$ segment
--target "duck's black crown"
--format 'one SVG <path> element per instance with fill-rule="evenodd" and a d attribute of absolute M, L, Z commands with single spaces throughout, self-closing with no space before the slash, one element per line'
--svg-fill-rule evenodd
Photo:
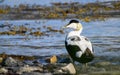
<path fill-rule="evenodd" d="M 74 23 L 79 23 L 79 21 L 77 20 L 71 20 L 69 23 L 69 24 Z"/>

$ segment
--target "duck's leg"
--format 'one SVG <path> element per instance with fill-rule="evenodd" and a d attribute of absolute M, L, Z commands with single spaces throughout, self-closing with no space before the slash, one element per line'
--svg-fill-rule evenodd
<path fill-rule="evenodd" d="M 86 72 L 87 71 L 88 63 L 86 63 L 82 65 L 81 72 Z"/>

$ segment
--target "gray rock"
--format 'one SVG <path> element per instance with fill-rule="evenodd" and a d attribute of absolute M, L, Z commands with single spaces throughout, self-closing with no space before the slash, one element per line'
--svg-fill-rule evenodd
<path fill-rule="evenodd" d="M 16 66 L 17 65 L 17 61 L 12 58 L 13 57 L 9 57 L 5 59 L 6 60 L 2 62 L 5 64 L 2 65 L 9 66 Z"/>
<path fill-rule="evenodd" d="M 37 66 L 33 66 L 25 65 L 24 67 L 20 67 L 18 71 L 17 72 L 18 74 L 22 74 L 24 72 L 29 72 L 27 73 L 31 72 L 36 71 L 42 72 L 43 70 L 41 67 Z"/>

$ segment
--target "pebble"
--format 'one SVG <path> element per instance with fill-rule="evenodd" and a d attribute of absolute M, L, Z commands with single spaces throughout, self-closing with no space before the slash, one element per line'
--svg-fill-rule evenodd
<path fill-rule="evenodd" d="M 0 63 L 4 62 L 3 61 L 3 59 L 4 58 L 0 57 Z"/>
<path fill-rule="evenodd" d="M 58 56 L 54 55 L 50 57 L 45 59 L 46 61 L 47 62 L 52 64 L 57 62 L 57 57 Z"/>

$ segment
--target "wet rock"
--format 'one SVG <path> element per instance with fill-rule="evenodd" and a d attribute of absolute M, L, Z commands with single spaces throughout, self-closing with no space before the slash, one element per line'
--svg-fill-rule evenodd
<path fill-rule="evenodd" d="M 71 63 L 69 63 L 69 64 L 61 68 L 61 69 L 63 72 L 67 72 L 67 74 L 76 74 L 76 71 L 74 65 Z M 60 70 L 59 69 L 59 71 L 60 71 Z"/>
<path fill-rule="evenodd" d="M 46 58 L 46 62 L 51 63 L 52 64 L 57 62 L 57 58 L 56 55 L 51 56 L 53 57 Z"/>
<path fill-rule="evenodd" d="M 34 64 L 33 61 L 25 60 L 27 61 L 22 61 L 26 64 L 29 65 L 33 65 Z"/>
<path fill-rule="evenodd" d="M 17 61 L 12 58 L 13 57 L 9 57 L 4 60 L 6 61 L 3 61 L 3 65 L 8 66 L 16 66 L 17 65 Z"/>
<path fill-rule="evenodd" d="M 44 70 L 40 67 L 38 66 L 33 66 L 25 65 L 24 67 L 20 67 L 20 68 L 17 73 L 20 74 L 22 74 L 24 72 L 29 72 L 27 73 L 34 71 L 39 71 L 40 72 Z"/>
<path fill-rule="evenodd" d="M 0 74 L 3 73 L 7 73 L 8 71 L 8 70 L 4 68 L 0 68 Z"/>

